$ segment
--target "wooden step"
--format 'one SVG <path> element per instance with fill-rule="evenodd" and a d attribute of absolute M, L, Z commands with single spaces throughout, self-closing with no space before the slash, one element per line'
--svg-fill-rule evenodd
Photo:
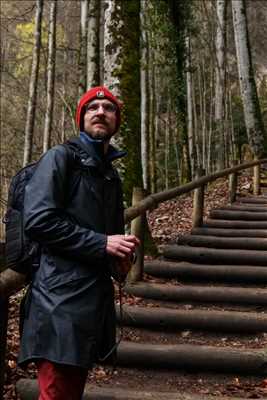
<path fill-rule="evenodd" d="M 228 220 L 216 219 L 208 218 L 203 225 L 203 227 L 212 227 L 228 229 L 257 229 L 255 230 L 263 229 L 267 230 L 267 221 L 253 221 L 233 220 Z"/>
<path fill-rule="evenodd" d="M 222 207 L 217 208 L 217 209 L 225 211 L 242 211 L 259 212 L 266 212 L 267 210 L 267 206 L 260 205 L 246 204 L 232 204 L 230 205 L 226 205 Z"/>
<path fill-rule="evenodd" d="M 263 204 L 267 205 L 267 196 L 252 196 L 250 197 L 237 197 L 236 201 L 243 203 L 245 203 L 252 204 L 250 203 L 257 204 Z"/>
<path fill-rule="evenodd" d="M 209 236 L 228 237 L 252 237 L 256 238 L 258 237 L 267 238 L 267 229 L 236 229 L 222 228 L 204 227 L 200 227 L 198 228 L 193 228 L 191 232 L 194 235 L 205 235 Z"/>
<path fill-rule="evenodd" d="M 188 329 L 201 330 L 205 331 L 210 330 L 218 332 L 256 333 L 257 332 L 267 332 L 267 314 L 245 312 L 223 311 L 202 310 L 198 309 L 190 310 L 179 310 L 162 307 L 151 307 L 129 306 L 123 305 L 122 319 L 121 318 L 120 307 L 116 308 L 117 321 L 128 326 L 141 327 L 149 329 L 154 329 L 162 331 L 177 329 L 183 330 Z"/>
<path fill-rule="evenodd" d="M 177 239 L 177 243 L 183 245 L 214 248 L 219 249 L 232 249 L 255 250 L 267 250 L 267 238 L 255 238 L 249 237 L 251 238 L 243 237 L 223 237 L 211 236 L 203 235 L 205 236 L 198 235 L 194 235 L 185 235 L 181 236 Z M 267 265 L 267 259 L 266 262 Z"/>
<path fill-rule="evenodd" d="M 184 262 L 179 262 L 156 260 L 144 263 L 144 272 L 153 276 L 172 279 L 174 278 L 181 279 L 188 279 L 195 280 L 204 279 L 214 281 L 254 283 L 260 283 L 262 284 L 267 283 L 267 269 L 261 266 L 235 265 L 217 265 L 195 264 Z"/>
<path fill-rule="evenodd" d="M 215 400 L 215 396 L 201 395 L 202 394 L 194 395 L 183 393 L 179 393 L 179 391 L 172 392 L 160 391 L 144 391 L 132 390 L 125 388 L 124 389 L 111 387 L 105 388 L 100 386 L 95 387 L 91 384 L 85 386 L 85 390 L 83 395 L 82 400 Z M 37 380 L 29 379 L 20 379 L 16 385 L 16 389 L 21 399 L 22 400 L 37 400 L 39 393 Z M 216 396 L 216 400 L 245 400 L 237 397 Z"/>
<path fill-rule="evenodd" d="M 166 245 L 161 248 L 163 254 L 165 258 L 174 260 L 183 261 L 187 261 L 195 263 L 202 263 L 209 264 L 213 263 L 218 264 L 237 264 L 242 265 L 246 264 L 248 265 L 267 266 L 267 251 L 229 249 L 226 250 L 220 249 L 216 249 L 201 247 L 194 247 L 178 245 Z"/>
<path fill-rule="evenodd" d="M 266 221 L 267 223 L 267 211 L 265 212 L 255 212 L 245 211 L 225 210 L 215 209 L 210 212 L 210 218 L 215 219 L 231 220 L 250 221 Z"/>
<path fill-rule="evenodd" d="M 267 289 L 235 287 L 219 286 L 201 286 L 183 285 L 144 283 L 141 282 L 133 284 L 128 284 L 124 287 L 126 292 L 135 296 L 166 301 L 175 301 L 182 302 L 189 301 L 206 303 L 204 302 L 219 303 L 226 303 L 258 305 L 260 306 L 267 305 Z"/>
<path fill-rule="evenodd" d="M 267 373 L 267 359 L 266 352 L 254 349 L 250 350 L 240 350 L 222 347 L 190 345 L 160 345 L 144 343 L 144 344 L 129 342 L 121 342 L 118 349 L 118 365 L 135 366 L 139 366 L 151 368 L 169 368 L 204 371 L 203 370 L 232 373 L 242 372 L 245 373 L 262 374 Z"/>

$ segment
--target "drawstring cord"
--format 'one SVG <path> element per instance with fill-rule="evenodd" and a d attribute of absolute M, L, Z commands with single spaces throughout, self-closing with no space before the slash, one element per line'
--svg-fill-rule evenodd
<path fill-rule="evenodd" d="M 122 287 L 123 287 L 125 283 L 120 282 L 118 283 L 119 287 L 119 304 L 120 322 L 120 335 L 118 340 L 108 353 L 102 358 L 98 358 L 100 362 L 104 362 L 118 347 L 123 338 L 123 312 L 122 293 Z"/>

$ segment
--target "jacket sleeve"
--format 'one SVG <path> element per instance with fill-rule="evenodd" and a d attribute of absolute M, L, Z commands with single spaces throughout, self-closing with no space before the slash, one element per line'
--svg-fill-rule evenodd
<path fill-rule="evenodd" d="M 106 235 L 98 233 L 78 225 L 69 219 L 64 211 L 64 198 L 66 197 L 68 169 L 68 159 L 69 155 L 63 146 L 56 146 L 47 152 L 40 160 L 32 178 L 25 189 L 24 212 L 24 229 L 29 238 L 40 243 L 57 252 L 70 257 L 75 257 L 83 261 L 88 261 L 89 259 L 100 260 L 106 258 L 106 245 L 107 239 Z"/>

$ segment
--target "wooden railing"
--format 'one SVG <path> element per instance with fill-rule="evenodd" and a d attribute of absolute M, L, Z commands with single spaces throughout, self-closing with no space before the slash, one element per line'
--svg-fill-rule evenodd
<path fill-rule="evenodd" d="M 125 211 L 125 223 L 132 222 L 131 229 L 133 234 L 137 235 L 143 244 L 144 227 L 146 222 L 145 215 L 146 211 L 157 208 L 160 203 L 190 192 L 194 190 L 193 212 L 192 219 L 193 227 L 201 226 L 203 219 L 205 186 L 219 178 L 229 176 L 229 202 L 235 202 L 239 172 L 249 168 L 253 168 L 253 192 L 256 196 L 260 194 L 260 177 L 261 165 L 267 163 L 267 159 L 262 159 L 234 166 L 206 176 L 203 175 L 203 170 L 198 169 L 196 179 L 189 183 L 172 189 L 152 194 L 142 199 L 142 189 L 135 189 L 133 199 L 133 205 Z M 8 310 L 8 297 L 12 294 L 21 289 L 25 284 L 24 276 L 4 267 L 0 264 L 1 269 L 0 278 L 0 399 L 3 395 L 4 373 L 7 326 Z M 128 281 L 133 282 L 142 279 L 143 270 L 144 248 L 140 246 L 137 256 L 137 260 L 130 272 Z M 4 246 L 0 244 L 0 262 L 3 257 Z"/>
<path fill-rule="evenodd" d="M 267 163 L 267 159 L 261 159 L 238 165 L 223 170 L 206 176 L 203 176 L 204 171 L 201 169 L 197 170 L 196 179 L 184 185 L 176 187 L 172 189 L 152 194 L 140 200 L 140 193 L 139 196 L 139 201 L 131 207 L 125 210 L 125 222 L 128 223 L 134 219 L 134 224 L 132 223 L 131 233 L 136 235 L 142 240 L 144 233 L 145 221 L 144 216 L 147 211 L 157 208 L 160 203 L 190 192 L 194 190 L 192 224 L 193 228 L 201 226 L 203 221 L 205 185 L 206 185 L 220 178 L 229 176 L 229 203 L 235 202 L 238 182 L 238 172 L 245 170 L 249 168 L 253 168 L 253 195 L 260 195 L 260 185 L 261 165 L 266 164 Z M 143 262 L 144 256 L 143 251 L 143 247 L 141 247 L 138 252 L 136 261 L 131 270 L 128 276 L 128 281 L 132 283 L 139 280 L 142 280 L 143 274 Z"/>

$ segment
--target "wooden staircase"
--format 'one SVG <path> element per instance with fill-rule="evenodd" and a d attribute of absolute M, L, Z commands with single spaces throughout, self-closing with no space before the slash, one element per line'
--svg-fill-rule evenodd
<path fill-rule="evenodd" d="M 159 259 L 145 263 L 146 281 L 129 285 L 125 289 L 129 295 L 138 296 L 139 305 L 124 305 L 122 318 L 117 308 L 118 322 L 124 325 L 124 336 L 118 348 L 117 374 L 110 379 L 99 381 L 97 387 L 88 386 L 83 399 L 164 400 L 171 400 L 242 399 L 236 395 L 215 395 L 211 396 L 195 392 L 194 388 L 188 387 L 181 390 L 180 384 L 175 388 L 175 380 L 177 376 L 184 381 L 186 375 L 199 380 L 204 376 L 221 382 L 228 376 L 238 380 L 244 376 L 253 379 L 266 378 L 267 372 L 267 191 L 262 196 L 254 197 L 238 198 L 235 203 L 212 211 L 202 227 L 193 229 L 190 235 L 179 237 L 176 243 L 165 246 Z M 36 392 L 37 385 L 35 381 L 22 380 L 17 384 L 22 400 L 37 398 L 30 395 Z M 257 399 L 267 397 L 266 391 Z"/>

